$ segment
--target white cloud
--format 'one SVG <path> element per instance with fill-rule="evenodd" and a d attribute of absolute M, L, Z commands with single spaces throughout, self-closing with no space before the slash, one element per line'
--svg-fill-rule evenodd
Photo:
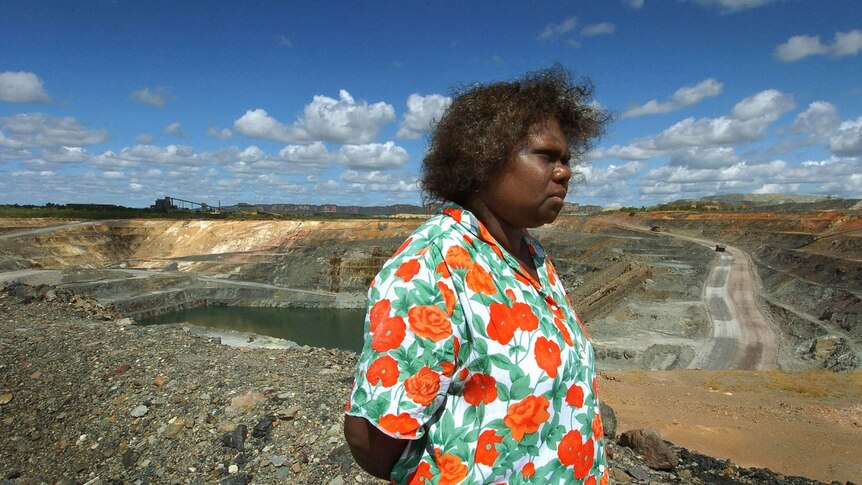
<path fill-rule="evenodd" d="M 799 114 L 791 126 L 791 131 L 795 133 L 806 133 L 820 137 L 825 137 L 835 129 L 840 123 L 837 108 L 830 103 L 822 101 L 817 101 L 810 104 L 807 110 Z"/>
<path fill-rule="evenodd" d="M 775 48 L 775 54 L 778 59 L 785 62 L 794 62 L 813 55 L 828 55 L 835 57 L 853 56 L 862 51 L 862 31 L 858 30 L 835 33 L 835 40 L 833 44 L 829 45 L 821 43 L 819 36 L 808 36 L 804 35 L 794 36 Z"/>
<path fill-rule="evenodd" d="M 595 150 L 588 155 L 593 159 L 620 158 L 630 160 L 643 160 L 665 155 L 685 157 L 685 153 L 679 151 L 693 148 L 701 150 L 710 147 L 728 147 L 756 141 L 762 138 L 770 124 L 775 121 L 784 113 L 796 107 L 792 97 L 776 90 L 766 90 L 742 100 L 733 107 L 730 116 L 697 119 L 690 117 L 676 123 L 652 138 L 637 140 L 626 146 L 616 145 L 610 148 Z"/>
<path fill-rule="evenodd" d="M 775 54 L 779 59 L 785 62 L 794 62 L 809 56 L 828 53 L 829 49 L 821 43 L 819 37 L 802 35 L 792 37 L 786 42 L 776 47 Z"/>
<path fill-rule="evenodd" d="M 612 164 L 603 168 L 596 168 L 592 166 L 585 167 L 583 171 L 586 178 L 586 182 L 591 185 L 606 185 L 629 180 L 638 175 L 645 167 L 644 163 L 637 161 L 633 161 L 620 165 Z"/>
<path fill-rule="evenodd" d="M 0 146 L 11 148 L 69 146 L 71 147 L 97 144 L 102 142 L 106 139 L 108 134 L 106 130 L 92 130 L 83 126 L 74 118 L 70 117 L 58 118 L 42 113 L 24 113 L 8 117 L 0 118 Z"/>
<path fill-rule="evenodd" d="M 130 98 L 141 103 L 156 106 L 164 106 L 169 101 L 174 99 L 170 94 L 167 88 L 159 88 L 155 90 L 151 90 L 147 87 L 135 91 L 130 94 Z"/>
<path fill-rule="evenodd" d="M 749 9 L 760 7 L 765 5 L 784 0 L 691 0 L 695 3 L 703 7 L 719 9 L 723 14 L 733 13 Z"/>
<path fill-rule="evenodd" d="M 577 26 L 577 17 L 573 16 L 565 19 L 563 22 L 558 24 L 550 23 L 546 26 L 542 33 L 539 35 L 539 39 L 548 40 L 572 31 Z"/>
<path fill-rule="evenodd" d="M 690 87 L 686 86 L 679 89 L 672 95 L 670 101 L 660 102 L 656 100 L 652 100 L 640 106 L 631 107 L 624 112 L 623 117 L 634 117 L 652 114 L 666 113 L 696 104 L 709 97 L 713 97 L 719 95 L 723 89 L 723 84 L 712 78 L 707 78 L 696 85 Z"/>
<path fill-rule="evenodd" d="M 312 102 L 304 109 L 304 116 L 301 122 L 306 131 L 311 135 L 311 139 L 346 144 L 362 144 L 372 142 L 376 137 L 381 127 L 395 119 L 395 112 L 392 106 L 383 102 L 374 103 L 370 105 L 363 101 L 358 103 L 354 99 L 346 90 L 340 90 L 338 100 L 323 96 L 315 96 Z"/>
<path fill-rule="evenodd" d="M 167 134 L 170 134 L 181 137 L 185 136 L 185 133 L 181 130 L 181 126 L 179 122 L 173 122 L 164 127 L 163 132 Z"/>
<path fill-rule="evenodd" d="M 207 164 L 216 157 L 206 153 L 198 155 L 192 147 L 180 145 L 169 145 L 165 147 L 161 147 L 150 145 L 135 145 L 137 146 L 124 148 L 118 153 L 111 151 L 107 151 L 92 158 L 90 165 L 99 168 L 108 169 L 136 167 L 142 164 L 159 164 L 170 165 L 174 168 L 181 166 L 197 166 Z"/>
<path fill-rule="evenodd" d="M 114 179 L 112 180 L 122 179 L 125 177 L 124 173 L 119 171 L 106 171 L 102 172 L 102 177 L 108 179 Z"/>
<path fill-rule="evenodd" d="M 152 135 L 148 134 L 141 134 L 137 136 L 136 137 L 136 141 L 137 141 L 143 144 L 152 144 L 156 138 Z"/>
<path fill-rule="evenodd" d="M 394 120 L 395 112 L 392 106 L 382 102 L 371 104 L 356 101 L 346 90 L 341 90 L 338 100 L 320 95 L 314 97 L 312 102 L 304 108 L 303 117 L 289 126 L 283 124 L 271 116 L 263 109 L 248 110 L 243 116 L 234 122 L 234 128 L 243 135 L 255 138 L 261 138 L 285 142 L 304 142 L 316 140 L 348 144 L 360 144 L 373 142 L 382 126 Z"/>
<path fill-rule="evenodd" d="M 616 28 L 614 24 L 607 22 L 602 22 L 602 23 L 587 25 L 581 29 L 580 35 L 588 37 L 591 36 L 606 35 L 615 33 Z"/>
<path fill-rule="evenodd" d="M 86 149 L 80 147 L 59 146 L 61 147 L 51 147 L 43 149 L 40 156 L 49 161 L 54 162 L 77 163 L 82 162 L 90 156 Z"/>
<path fill-rule="evenodd" d="M 690 147 L 673 153 L 669 162 L 670 166 L 685 166 L 691 168 L 719 168 L 737 165 L 741 161 L 732 147 Z"/>
<path fill-rule="evenodd" d="M 440 120 L 445 110 L 451 103 L 451 98 L 437 94 L 433 94 L 425 96 L 417 94 L 411 94 L 407 100 L 408 111 L 404 116 L 396 136 L 403 139 L 418 139 L 422 134 L 430 131 L 435 123 Z"/>
<path fill-rule="evenodd" d="M 644 5 L 644 0 L 622 0 L 622 4 L 626 5 L 635 10 L 637 10 L 641 9 Z"/>
<path fill-rule="evenodd" d="M 768 121 L 775 121 L 781 114 L 796 107 L 792 96 L 785 94 L 773 89 L 769 89 L 758 93 L 742 100 L 734 106 L 731 112 L 734 119 L 745 121 L 757 119 L 764 119 Z"/>
<path fill-rule="evenodd" d="M 241 118 L 235 120 L 234 127 L 236 131 L 248 137 L 266 139 L 278 141 L 303 141 L 307 139 L 305 132 L 296 128 L 284 125 L 271 116 L 263 109 L 248 110 Z"/>
<path fill-rule="evenodd" d="M 218 128 L 211 127 L 207 129 L 206 135 L 210 137 L 224 140 L 232 138 L 233 134 L 231 130 L 227 128 L 218 129 Z"/>
<path fill-rule="evenodd" d="M 37 102 L 41 103 L 48 102 L 49 98 L 43 88 L 43 81 L 32 72 L 18 71 L 19 72 L 8 71 L 0 73 L 0 101 L 15 102 Z"/>
<path fill-rule="evenodd" d="M 829 137 L 829 150 L 838 155 L 853 156 L 862 156 L 862 115 L 854 121 L 845 121 L 840 124 L 834 134 Z"/>
<path fill-rule="evenodd" d="M 279 155 L 282 159 L 300 164 L 316 165 L 322 167 L 329 165 L 334 156 L 330 153 L 322 142 L 315 142 L 309 145 L 289 145 L 280 150 Z"/>
<path fill-rule="evenodd" d="M 402 167 L 409 158 L 407 151 L 390 141 L 382 144 L 348 145 L 343 146 L 339 151 L 340 160 L 342 164 L 350 168 L 355 169 L 377 170 Z"/>
<path fill-rule="evenodd" d="M 831 54 L 836 57 L 849 56 L 858 54 L 862 49 L 862 31 L 858 30 L 854 30 L 849 32 L 840 32 L 835 34 L 835 41 L 831 48 Z"/>

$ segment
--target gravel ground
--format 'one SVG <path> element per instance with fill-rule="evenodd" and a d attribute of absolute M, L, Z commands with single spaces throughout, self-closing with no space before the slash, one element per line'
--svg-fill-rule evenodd
<path fill-rule="evenodd" d="M 275 349 L 231 347 L 184 326 L 141 327 L 94 300 L 59 289 L 12 284 L 0 292 L 0 484 L 202 484 L 289 483 L 310 484 L 381 483 L 355 466 L 340 431 L 345 401 L 351 387 L 356 353 L 305 347 Z M 777 475 L 767 470 L 741 468 L 664 443 L 678 459 L 676 466 L 663 472 L 649 467 L 644 456 L 611 440 L 612 483 L 818 484 L 822 482 Z M 613 433 L 612 420 L 606 417 L 606 427 Z"/>

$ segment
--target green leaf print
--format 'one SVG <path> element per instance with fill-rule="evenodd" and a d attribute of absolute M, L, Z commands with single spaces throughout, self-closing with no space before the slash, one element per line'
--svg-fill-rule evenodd
<path fill-rule="evenodd" d="M 373 418 L 376 420 L 380 418 L 385 412 L 388 409 L 390 400 L 388 392 L 382 394 L 368 403 L 366 403 L 365 408 L 367 409 L 369 417 Z"/>
<path fill-rule="evenodd" d="M 499 354 L 494 354 L 490 356 L 491 363 L 496 367 L 505 370 L 511 370 L 518 367 L 514 366 L 509 358 L 503 355 Z"/>
<path fill-rule="evenodd" d="M 366 391 L 362 388 L 358 388 L 353 396 L 353 404 L 360 407 L 364 406 L 368 400 L 368 396 Z"/>
<path fill-rule="evenodd" d="M 525 375 L 524 371 L 519 366 L 512 364 L 508 368 L 511 381 L 514 382 L 524 377 Z"/>
<path fill-rule="evenodd" d="M 510 400 L 518 401 L 523 399 L 533 392 L 530 377 L 525 375 L 513 381 L 509 396 Z"/>
<path fill-rule="evenodd" d="M 498 398 L 502 401 L 506 402 L 511 401 L 509 389 L 506 385 L 498 381 L 496 385 L 498 392 Z"/>

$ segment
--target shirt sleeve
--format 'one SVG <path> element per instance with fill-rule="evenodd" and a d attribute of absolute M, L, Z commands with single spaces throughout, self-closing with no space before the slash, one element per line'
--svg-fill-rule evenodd
<path fill-rule="evenodd" d="M 455 367 L 455 356 L 461 327 L 462 313 L 456 304 L 450 273 L 445 268 L 439 249 L 417 241 L 409 245 L 386 263 L 375 278 L 368 292 L 364 346 L 359 359 L 354 386 L 346 414 L 365 418 L 386 434 L 400 439 L 418 439 L 424 435 L 424 426 L 445 402 Z"/>

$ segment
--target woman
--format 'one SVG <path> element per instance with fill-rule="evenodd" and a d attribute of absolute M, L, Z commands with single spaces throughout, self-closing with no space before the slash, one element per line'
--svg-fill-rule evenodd
<path fill-rule="evenodd" d="M 443 203 L 441 211 L 419 227 L 383 267 L 369 288 L 365 346 L 359 360 L 356 381 L 345 419 L 345 436 L 357 463 L 374 476 L 400 483 L 607 483 L 608 472 L 595 383 L 594 353 L 550 260 L 526 229 L 553 222 L 561 210 L 572 174 L 571 159 L 581 157 L 609 120 L 605 112 L 588 102 L 592 91 L 588 84 L 575 85 L 566 71 L 557 66 L 511 82 L 475 86 L 457 96 L 435 129 L 423 167 L 423 190 Z"/>

